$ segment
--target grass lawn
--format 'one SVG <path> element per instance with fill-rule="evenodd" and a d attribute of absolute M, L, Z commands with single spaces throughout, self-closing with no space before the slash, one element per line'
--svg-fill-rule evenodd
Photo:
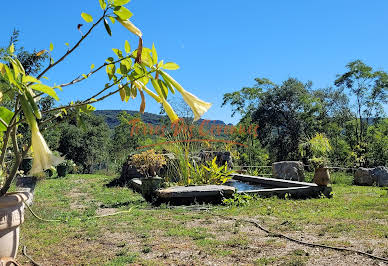
<path fill-rule="evenodd" d="M 46 179 L 38 183 L 32 208 L 40 216 L 47 219 L 62 219 L 68 222 L 44 222 L 35 218 L 27 211 L 26 218 L 21 230 L 21 240 L 18 258 L 20 263 L 28 265 L 29 261 L 21 253 L 21 248 L 25 245 L 30 256 L 43 265 L 161 265 L 165 264 L 196 265 L 234 265 L 238 264 L 259 265 L 377 265 L 381 262 L 354 254 L 308 247 L 268 235 L 252 225 L 222 218 L 213 214 L 236 217 L 255 218 L 265 227 L 306 241 L 353 248 L 388 258 L 388 190 L 376 187 L 364 187 L 333 184 L 334 197 L 330 199 L 287 200 L 274 198 L 264 199 L 255 199 L 242 206 L 215 206 L 205 205 L 190 207 L 170 207 L 165 205 L 155 208 L 146 203 L 140 195 L 126 188 L 109 188 L 104 186 L 115 177 L 99 175 L 71 175 L 64 178 Z M 117 211 L 129 209 L 135 207 L 132 212 L 95 219 L 87 219 L 92 216 L 112 213 Z"/>

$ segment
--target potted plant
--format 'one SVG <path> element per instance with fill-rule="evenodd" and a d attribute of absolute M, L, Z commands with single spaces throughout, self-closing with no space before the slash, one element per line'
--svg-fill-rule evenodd
<path fill-rule="evenodd" d="M 68 174 L 66 173 L 71 173 L 76 165 L 75 164 L 72 160 L 64 160 L 62 163 L 58 164 L 57 169 L 58 178 L 59 177 L 64 177 Z"/>
<path fill-rule="evenodd" d="M 152 149 L 143 152 L 139 154 L 132 155 L 132 163 L 137 169 L 141 173 L 146 177 L 141 179 L 142 183 L 142 194 L 145 199 L 150 201 L 153 199 L 155 190 L 160 189 L 162 182 L 162 178 L 157 175 L 162 167 L 167 164 L 164 155 L 160 154 L 156 154 L 154 150 Z"/>
<path fill-rule="evenodd" d="M 300 152 L 302 156 L 306 156 L 307 151 L 311 156 L 309 160 L 315 170 L 313 180 L 313 182 L 319 185 L 323 186 L 327 186 L 330 181 L 330 175 L 327 166 L 329 162 L 328 155 L 331 150 L 332 149 L 328 139 L 325 135 L 321 133 L 317 133 L 314 137 L 303 143 L 299 147 Z"/>
<path fill-rule="evenodd" d="M 18 208 L 19 220 L 23 222 L 23 204 L 19 203 L 24 200 L 25 194 L 7 193 L 13 180 L 17 174 L 21 163 L 28 153 L 32 150 L 32 166 L 29 174 L 34 175 L 61 163 L 63 159 L 53 155 L 40 131 L 49 125 L 53 126 L 60 122 L 57 118 L 66 114 L 69 109 L 75 111 L 78 118 L 82 118 L 81 113 L 90 112 L 96 109 L 90 105 L 118 94 L 123 102 L 140 95 L 141 99 L 140 112 L 144 112 L 145 106 L 144 92 L 148 94 L 156 101 L 162 105 L 171 121 L 176 122 L 179 118 L 167 101 L 167 89 L 174 93 L 174 88 L 182 95 L 185 101 L 194 112 L 196 121 L 210 108 L 211 104 L 201 100 L 187 91 L 165 71 L 180 68 L 176 63 L 159 61 L 155 47 L 149 48 L 143 47 L 142 33 L 129 19 L 133 14 L 124 6 L 130 0 L 99 0 L 101 13 L 96 20 L 89 14 L 82 12 L 81 16 L 87 24 L 79 24 L 78 28 L 82 36 L 72 45 L 67 45 L 62 54 L 53 56 L 54 45 L 50 44 L 49 48 L 30 54 L 33 62 L 44 57 L 49 59 L 49 64 L 40 73 L 32 74 L 24 64 L 19 60 L 13 43 L 6 49 L 0 49 L 0 125 L 1 138 L 0 165 L 0 199 L 7 203 L 0 206 L 0 222 L 6 217 L 10 217 L 9 208 L 13 214 L 14 208 Z M 137 47 L 132 50 L 127 40 L 123 44 L 124 50 L 112 49 L 115 55 L 109 57 L 98 66 L 91 64 L 90 71 L 76 77 L 72 80 L 61 83 L 57 81 L 55 86 L 44 85 L 41 79 L 50 71 L 66 59 L 80 46 L 97 27 L 103 24 L 107 34 L 112 35 L 110 26 L 115 22 L 122 26 L 137 36 L 139 40 Z M 62 90 L 62 88 L 86 81 L 90 76 L 100 72 L 105 69 L 109 81 L 98 89 L 94 95 L 74 103 L 45 110 L 37 103 L 41 96 L 51 97 L 58 101 L 56 89 Z M 12 249 L 1 249 L 0 257 L 15 257 L 17 244 L 9 243 L 9 239 L 17 240 L 14 233 L 0 228 L 0 239 L 5 239 Z M 21 140 L 19 136 L 22 131 L 30 131 L 23 139 L 24 145 L 20 145 Z M 158 165 L 149 168 L 148 174 L 157 171 Z M 5 156 L 11 153 L 12 162 L 5 161 Z M 148 88 L 150 83 L 154 87 L 154 91 Z M 11 253 L 3 250 L 12 250 Z"/>

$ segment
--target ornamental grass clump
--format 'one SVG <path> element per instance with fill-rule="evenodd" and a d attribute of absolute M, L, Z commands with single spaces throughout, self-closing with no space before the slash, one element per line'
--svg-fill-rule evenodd
<path fill-rule="evenodd" d="M 143 152 L 139 154 L 136 154 L 132 156 L 132 163 L 138 170 L 140 172 L 147 178 L 156 176 L 159 172 L 162 167 L 167 163 L 164 155 L 155 153 L 156 152 L 152 149 Z"/>

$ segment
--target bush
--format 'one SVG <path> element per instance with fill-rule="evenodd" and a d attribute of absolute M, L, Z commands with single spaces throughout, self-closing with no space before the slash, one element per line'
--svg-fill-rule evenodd
<path fill-rule="evenodd" d="M 152 148 L 151 150 L 145 151 L 139 154 L 136 154 L 132 156 L 132 163 L 141 173 L 147 177 L 154 176 L 155 176 L 166 163 L 166 160 L 163 154 L 156 154 L 154 150 Z"/>

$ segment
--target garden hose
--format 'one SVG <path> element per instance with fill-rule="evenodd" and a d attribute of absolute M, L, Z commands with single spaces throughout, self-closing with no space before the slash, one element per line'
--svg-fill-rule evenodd
<path fill-rule="evenodd" d="M 227 217 L 222 215 L 212 214 L 216 216 L 226 219 L 248 223 L 252 224 L 256 227 L 270 235 L 276 237 L 283 238 L 296 243 L 307 246 L 314 247 L 329 249 L 340 251 L 350 252 L 369 257 L 369 258 L 383 261 L 384 262 L 388 262 L 388 259 L 386 258 L 381 257 L 373 255 L 369 253 L 357 250 L 340 247 L 328 246 L 327 245 L 311 243 L 296 239 L 285 235 L 280 233 L 276 233 L 269 230 L 265 228 L 258 222 L 254 220 L 243 219 L 239 219 L 231 217 Z"/>

